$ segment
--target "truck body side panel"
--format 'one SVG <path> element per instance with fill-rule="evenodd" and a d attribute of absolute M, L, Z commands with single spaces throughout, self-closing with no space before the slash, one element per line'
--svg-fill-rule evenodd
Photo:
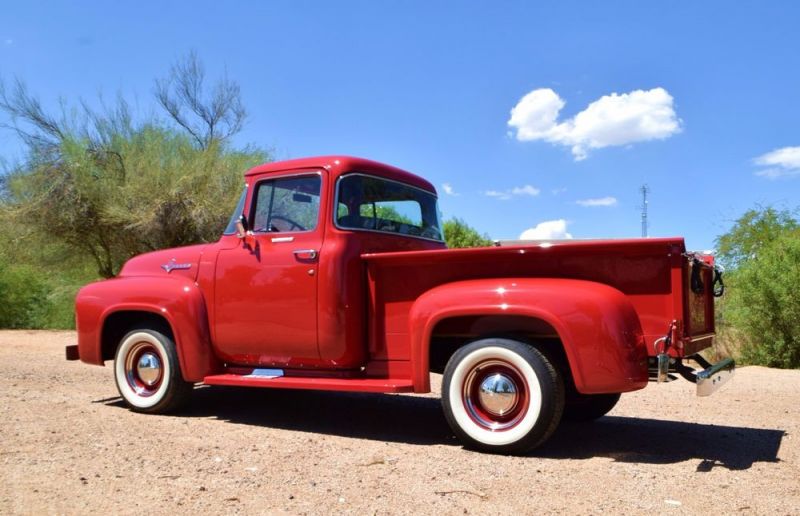
<path fill-rule="evenodd" d="M 654 238 L 649 239 L 561 242 L 520 246 L 363 255 L 368 265 L 370 293 L 370 358 L 380 360 L 408 360 L 412 358 L 411 345 L 407 337 L 410 325 L 409 314 L 413 303 L 418 297 L 437 286 L 460 281 L 491 278 L 542 278 L 583 280 L 607 285 L 624 294 L 638 316 L 648 353 L 653 354 L 653 342 L 666 333 L 669 322 L 684 319 L 684 279 L 686 259 L 681 255 L 686 251 L 681 238 Z M 683 350 L 677 345 L 670 352 L 679 356 Z"/>
<path fill-rule="evenodd" d="M 538 319 L 545 322 L 555 329 L 563 345 L 575 384 L 579 392 L 588 394 L 610 392 L 623 392 L 643 388 L 648 381 L 647 356 L 637 314 L 624 294 L 609 286 L 587 281 L 539 278 L 506 278 L 498 279 L 472 280 L 446 284 L 428 291 L 415 301 L 409 315 L 412 374 L 415 387 L 423 392 L 428 390 L 428 365 L 429 347 L 433 330 L 440 321 L 453 317 L 476 315 L 513 315 Z"/>

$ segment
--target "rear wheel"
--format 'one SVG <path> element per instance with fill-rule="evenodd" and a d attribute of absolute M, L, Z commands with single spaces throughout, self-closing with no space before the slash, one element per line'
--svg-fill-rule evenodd
<path fill-rule="evenodd" d="M 595 420 L 605 415 L 612 410 L 622 396 L 618 393 L 588 395 L 576 393 L 568 398 L 564 411 L 564 420 L 578 422 Z"/>
<path fill-rule="evenodd" d="M 508 339 L 492 338 L 473 342 L 457 350 L 450 359 L 445 369 L 442 390 L 442 401 L 445 416 L 453 431 L 467 447 L 495 453 L 517 454 L 526 452 L 542 444 L 558 426 L 564 406 L 564 384 L 560 373 L 541 351 L 526 344 Z"/>
<path fill-rule="evenodd" d="M 125 335 L 118 346 L 115 356 L 114 372 L 116 384 L 121 396 L 131 409 L 138 412 L 153 413 L 165 413 L 175 410 L 185 403 L 193 388 L 192 384 L 183 380 L 175 346 L 171 338 L 160 332 L 150 328 L 137 328 Z"/>

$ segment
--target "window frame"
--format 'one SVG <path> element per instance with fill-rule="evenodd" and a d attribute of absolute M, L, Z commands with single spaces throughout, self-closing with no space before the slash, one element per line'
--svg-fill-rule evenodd
<path fill-rule="evenodd" d="M 245 207 L 247 204 L 247 200 L 249 191 L 248 184 L 244 182 L 244 188 L 234 208 L 234 212 L 231 216 L 223 231 L 222 235 L 227 236 L 236 235 L 235 222 L 246 212 Z M 232 225 L 234 229 L 228 230 Z"/>
<path fill-rule="evenodd" d="M 441 243 L 445 242 L 440 210 L 438 204 L 438 195 L 434 192 L 403 182 L 368 173 L 355 171 L 340 175 L 337 179 L 334 186 L 335 192 L 332 213 L 333 226 L 342 231 L 358 231 L 376 233 L 384 235 L 413 238 L 431 242 Z M 437 228 L 440 234 L 441 238 L 437 239 L 421 236 L 388 231 L 383 231 L 376 229 L 348 227 L 338 225 L 338 212 L 340 189 L 340 183 L 342 180 L 354 176 L 360 176 L 381 181 L 393 183 L 422 192 L 433 197 L 436 202 L 436 214 L 437 220 L 440 226 Z"/>
<path fill-rule="evenodd" d="M 288 174 L 284 174 L 272 176 L 268 175 L 255 181 L 252 188 L 253 192 L 248 212 L 248 219 L 251 225 L 251 228 L 256 235 L 266 235 L 270 234 L 275 235 L 312 233 L 320 229 L 321 216 L 323 212 L 323 200 L 324 184 L 322 171 L 316 170 L 309 170 Z M 273 232 L 267 231 L 254 231 L 254 227 L 256 210 L 258 203 L 259 188 L 265 183 L 273 182 L 285 179 L 297 178 L 300 177 L 318 177 L 320 182 L 319 207 L 317 214 L 315 227 L 311 229 Z"/>

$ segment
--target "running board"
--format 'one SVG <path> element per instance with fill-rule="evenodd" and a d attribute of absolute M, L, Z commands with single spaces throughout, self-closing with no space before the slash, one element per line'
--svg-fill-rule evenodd
<path fill-rule="evenodd" d="M 210 385 L 294 389 L 358 392 L 389 393 L 413 392 L 413 385 L 411 380 L 392 380 L 380 378 L 342 378 L 283 376 L 283 371 L 278 369 L 256 369 L 250 374 L 221 374 L 204 377 L 203 383 Z"/>

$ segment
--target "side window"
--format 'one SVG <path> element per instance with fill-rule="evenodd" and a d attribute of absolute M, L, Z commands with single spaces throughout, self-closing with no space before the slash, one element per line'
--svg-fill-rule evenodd
<path fill-rule="evenodd" d="M 319 211 L 321 179 L 319 175 L 294 177 L 263 181 L 256 185 L 256 192 L 253 222 L 252 226 L 255 232 L 286 232 L 309 231 L 313 230 L 317 227 Z"/>

